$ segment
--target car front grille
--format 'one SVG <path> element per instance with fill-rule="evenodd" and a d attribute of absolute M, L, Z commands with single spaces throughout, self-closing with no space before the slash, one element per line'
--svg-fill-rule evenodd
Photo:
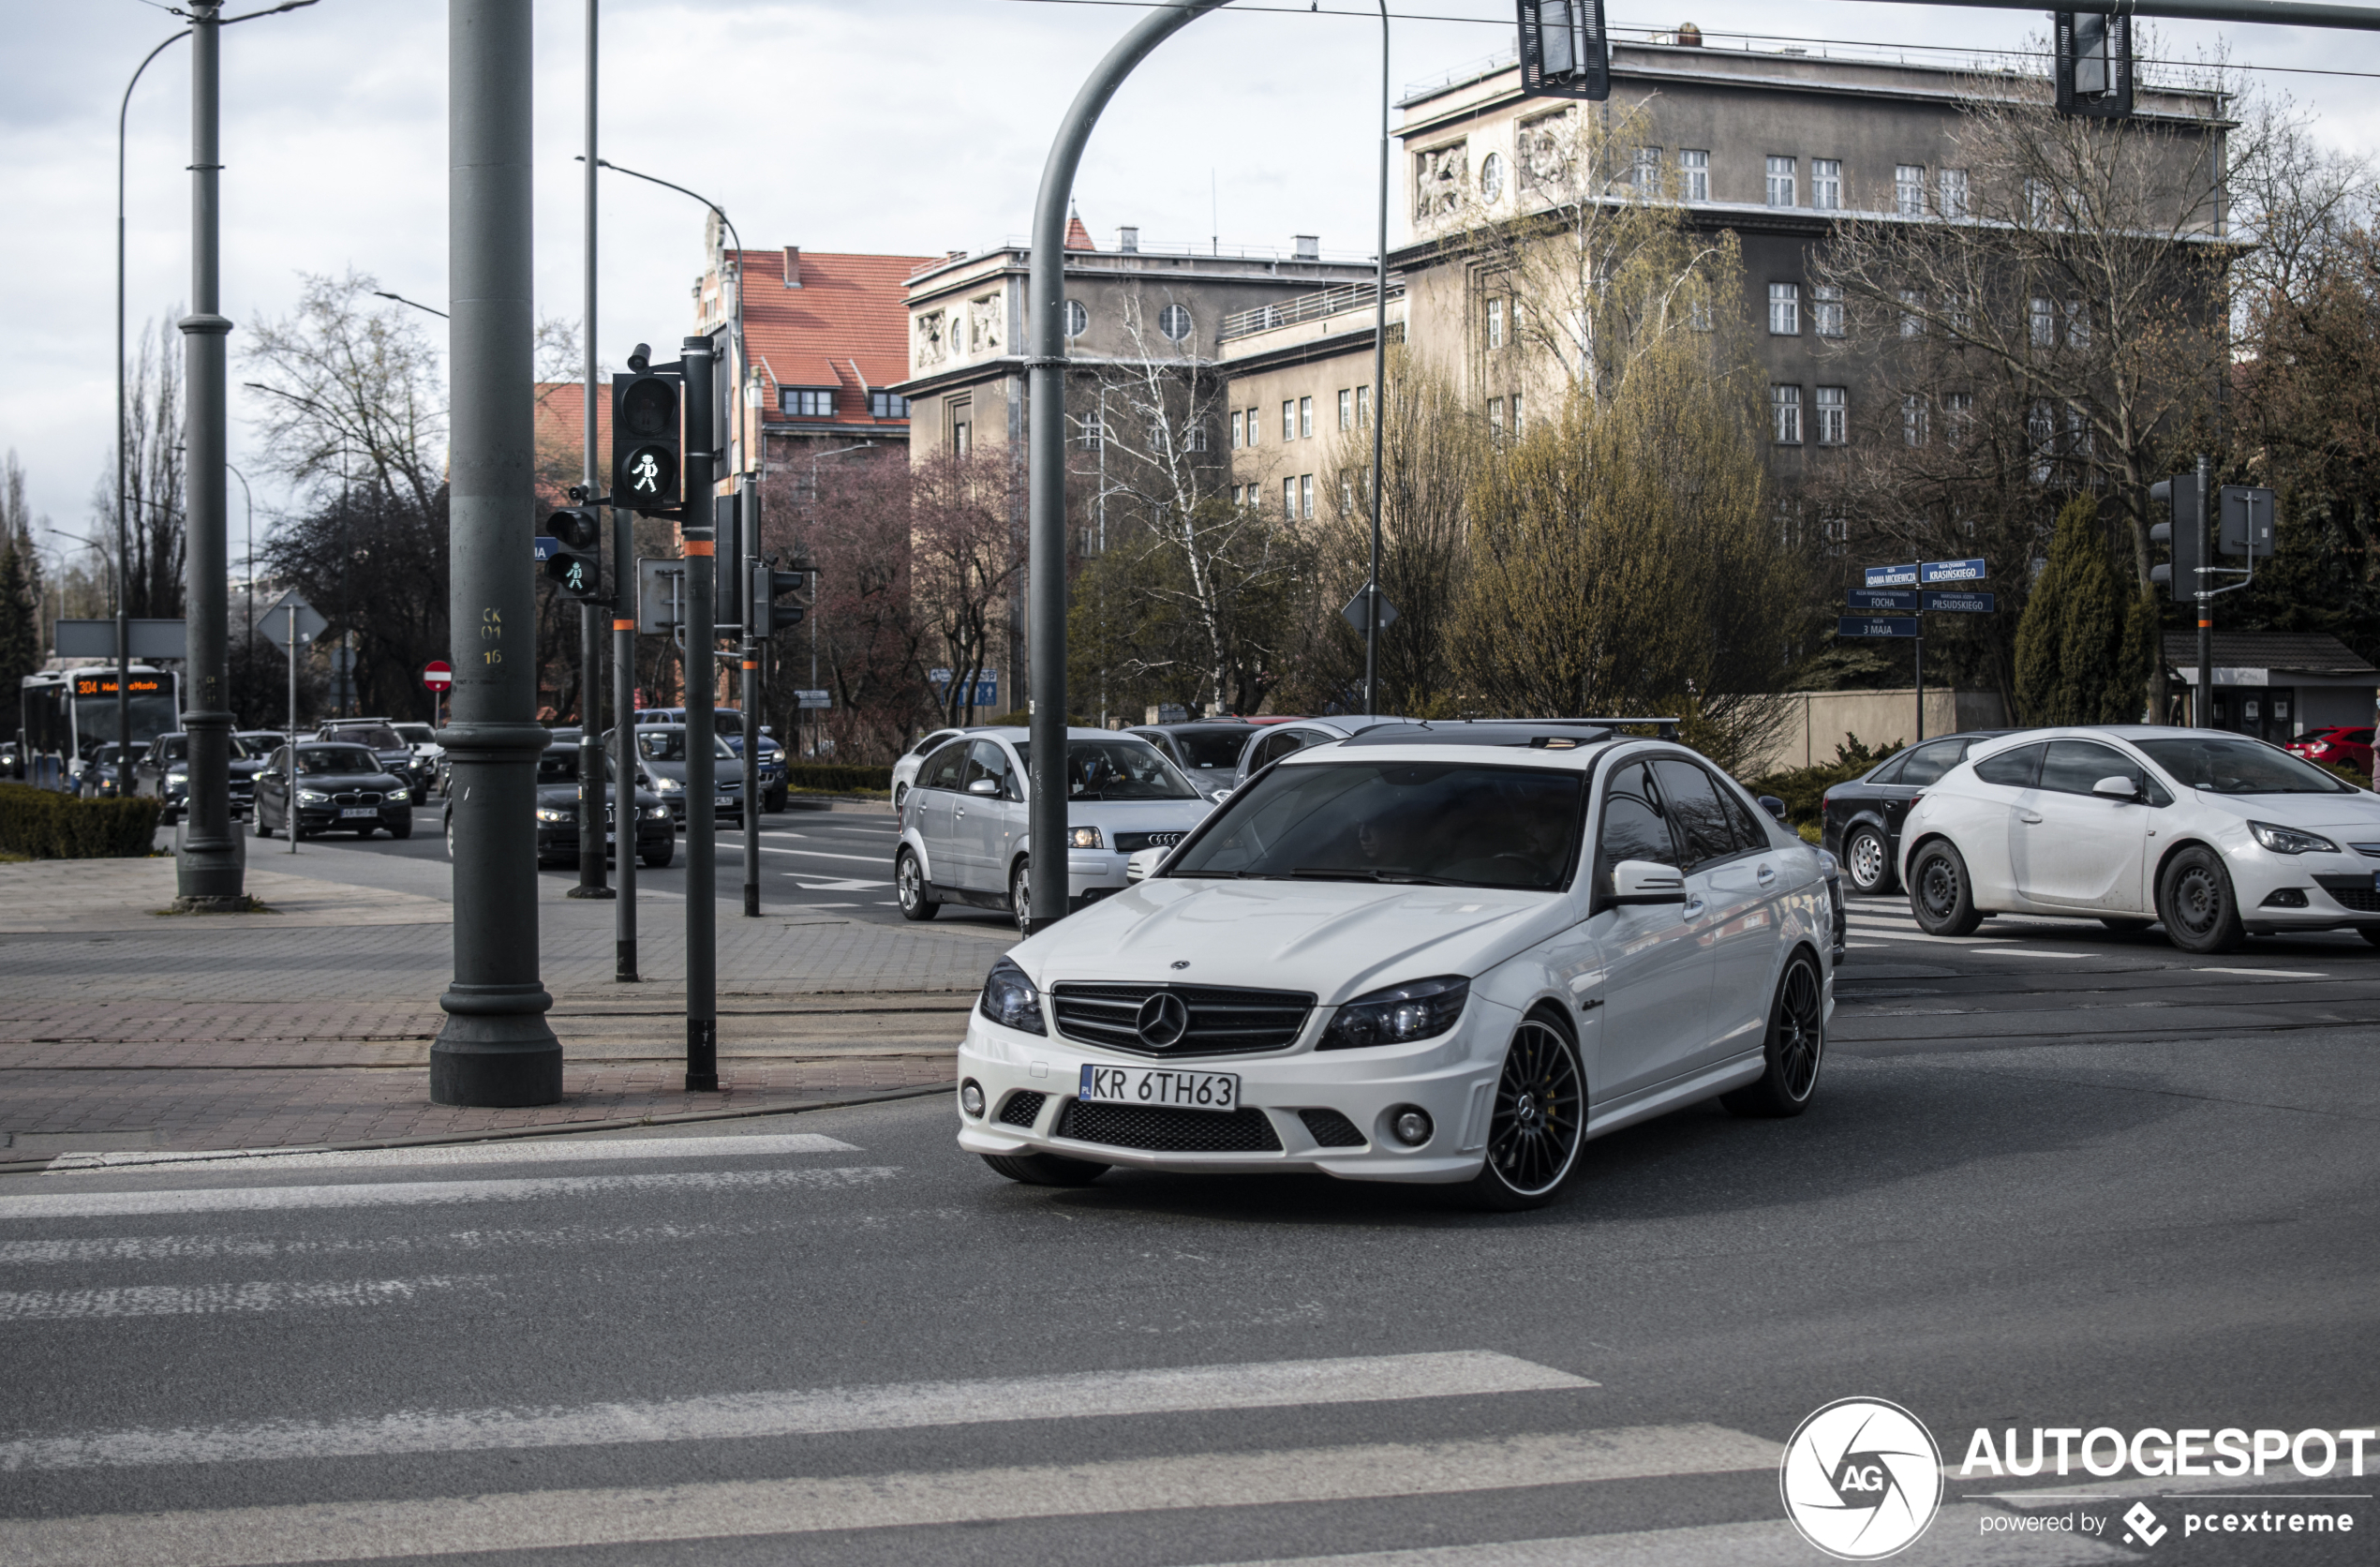
<path fill-rule="evenodd" d="M 1142 832 L 1120 832 L 1114 835 L 1114 846 L 1116 851 L 1129 854 L 1153 847 L 1170 847 L 1179 843 L 1187 834 L 1186 830 Z"/>
<path fill-rule="evenodd" d="M 1363 1146 L 1367 1140 L 1359 1128 L 1342 1112 L 1331 1109 L 1305 1109 L 1297 1112 L 1318 1145 L 1327 1148 Z"/>
<path fill-rule="evenodd" d="M 1052 988 L 1053 1006 L 1060 1035 L 1077 1042 L 1143 1055 L 1176 1057 L 1243 1053 L 1285 1049 L 1295 1041 L 1316 1002 L 1313 993 L 1217 987 L 1153 984 L 1062 983 Z M 1143 1006 L 1153 996 L 1168 991 L 1187 1007 L 1188 1025 L 1181 1038 L 1161 1048 L 1141 1038 L 1138 1021 Z"/>
<path fill-rule="evenodd" d="M 1047 1097 L 1043 1092 L 1027 1090 L 1012 1094 L 994 1118 L 998 1123 L 1013 1127 L 1030 1128 L 1035 1124 Z"/>
<path fill-rule="evenodd" d="M 2380 914 L 2380 889 L 2376 889 L 2370 877 L 2351 875 L 2316 875 L 2313 880 L 2344 909 L 2358 913 Z"/>
<path fill-rule="evenodd" d="M 334 804 L 344 807 L 350 806 L 376 806 L 382 803 L 382 793 L 376 791 L 342 791 L 333 795 L 332 799 Z"/>
<path fill-rule="evenodd" d="M 1281 1146 L 1268 1118 L 1259 1110 L 1244 1109 L 1225 1114 L 1161 1107 L 1125 1106 L 1069 1099 L 1062 1112 L 1053 1135 L 1063 1139 L 1145 1151 L 1173 1153 L 1280 1152 Z"/>

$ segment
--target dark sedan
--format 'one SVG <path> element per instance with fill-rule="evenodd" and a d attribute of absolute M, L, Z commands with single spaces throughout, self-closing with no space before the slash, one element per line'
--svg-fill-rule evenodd
<path fill-rule="evenodd" d="M 682 724 L 639 724 L 634 731 L 640 774 L 638 785 L 651 788 L 667 806 L 674 823 L 683 827 L 688 815 L 689 731 Z M 742 825 L 741 760 L 715 732 L 713 738 L 713 807 L 717 822 Z M 603 742 L 608 754 L 612 737 L 607 733 Z"/>
<path fill-rule="evenodd" d="M 538 864 L 542 866 L 575 864 L 579 854 L 578 815 L 579 743 L 575 740 L 547 747 L 538 762 L 535 816 Z M 644 865 L 657 869 L 667 867 L 674 858 L 676 836 L 668 810 L 659 796 L 641 788 L 634 793 L 636 851 Z M 616 858 L 617 843 L 614 798 L 605 800 L 607 858 Z M 454 800 L 450 798 L 445 808 L 443 828 L 450 859 L 454 855 Z M 604 757 L 603 778 L 607 786 L 617 780 L 609 756 Z"/>
<path fill-rule="evenodd" d="M 1249 739 L 1260 730 L 1243 719 L 1197 720 L 1174 724 L 1132 726 L 1124 732 L 1148 740 L 1178 766 L 1200 791 L 1211 799 L 1231 787 L 1238 761 Z"/>
<path fill-rule="evenodd" d="M 383 769 L 407 784 L 412 804 L 425 803 L 437 771 L 435 760 L 418 754 L 414 743 L 399 733 L 388 721 L 377 720 L 335 720 L 325 723 L 317 734 L 317 739 L 360 744 L 372 750 Z"/>
<path fill-rule="evenodd" d="M 353 831 L 364 838 L 383 829 L 398 840 L 411 836 L 412 810 L 409 782 L 385 769 L 372 751 L 361 745 L 336 741 L 302 741 L 294 748 L 296 770 L 295 835 L 302 838 L 328 831 Z M 274 753 L 257 777 L 253 815 L 256 835 L 261 838 L 290 830 L 290 748 L 286 746 Z"/>
<path fill-rule="evenodd" d="M 189 739 L 186 733 L 177 732 L 157 737 L 138 755 L 132 769 L 134 794 L 159 798 L 162 804 L 161 822 L 171 827 L 179 821 L 187 806 Z M 236 734 L 229 738 L 229 791 L 232 817 L 241 819 L 251 810 L 254 781 L 262 765 L 260 755 L 248 750 Z"/>
<path fill-rule="evenodd" d="M 112 741 L 98 746 L 75 775 L 75 794 L 85 798 L 110 798 L 117 797 L 126 769 L 120 765 L 120 746 Z"/>
<path fill-rule="evenodd" d="M 1851 890 L 1861 895 L 1889 894 L 1897 888 L 1901 824 L 1921 792 L 1962 761 L 1972 745 L 2009 730 L 1962 732 L 1927 740 L 1890 756 L 1860 778 L 1831 786 L 1822 799 L 1822 845 L 1840 861 Z"/>

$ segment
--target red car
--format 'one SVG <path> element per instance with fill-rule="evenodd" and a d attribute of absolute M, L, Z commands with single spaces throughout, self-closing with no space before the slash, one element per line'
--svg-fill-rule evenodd
<path fill-rule="evenodd" d="M 2327 726 L 2312 729 L 2283 746 L 2288 752 L 2316 763 L 2357 768 L 2369 776 L 2373 770 L 2373 726 L 2366 725 L 2360 727 Z"/>

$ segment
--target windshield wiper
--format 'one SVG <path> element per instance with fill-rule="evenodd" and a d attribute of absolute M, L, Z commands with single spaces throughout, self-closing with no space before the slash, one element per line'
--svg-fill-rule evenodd
<path fill-rule="evenodd" d="M 1348 881 L 1363 880 L 1389 884 L 1439 886 L 1462 885 L 1426 876 L 1384 869 L 1356 869 L 1313 868 L 1296 869 L 1288 873 L 1292 878 Z"/>

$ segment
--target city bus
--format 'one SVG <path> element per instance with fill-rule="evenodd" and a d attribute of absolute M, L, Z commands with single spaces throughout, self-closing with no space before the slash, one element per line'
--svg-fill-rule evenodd
<path fill-rule="evenodd" d="M 22 679 L 20 723 L 27 758 L 54 755 L 77 763 L 87 761 L 101 744 L 117 739 L 117 670 L 112 665 L 37 673 Z M 178 675 L 136 663 L 128 670 L 130 741 L 136 746 L 181 727 Z"/>

